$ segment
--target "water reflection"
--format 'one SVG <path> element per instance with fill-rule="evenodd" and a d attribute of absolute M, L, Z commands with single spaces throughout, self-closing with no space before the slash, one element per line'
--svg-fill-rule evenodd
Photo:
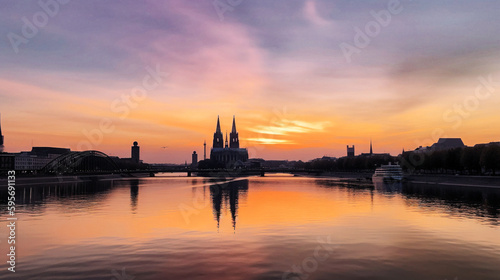
<path fill-rule="evenodd" d="M 47 202 L 56 203 L 64 206 L 71 210 L 72 208 L 83 206 L 80 204 L 79 206 L 75 205 L 75 201 L 81 200 L 86 205 L 103 200 L 107 193 L 111 190 L 113 186 L 111 182 L 80 182 L 78 183 L 70 183 L 43 185 L 17 187 L 15 197 L 17 206 L 15 210 L 22 211 L 29 211 L 30 213 L 37 214 L 43 212 L 47 206 Z M 7 190 L 0 191 L 0 217 L 6 213 L 7 201 Z"/>
<path fill-rule="evenodd" d="M 392 182 L 374 181 L 371 186 L 360 182 L 340 182 L 337 180 L 316 180 L 316 184 L 323 188 L 345 188 L 350 192 L 360 192 L 370 190 L 371 200 L 372 207 L 374 202 L 374 191 L 380 195 L 388 198 L 401 195 L 409 206 L 416 205 L 422 208 L 423 211 L 438 211 L 447 213 L 452 216 L 457 217 L 465 217 L 483 220 L 483 222 L 485 217 L 491 225 L 499 225 L 500 209 L 500 189 L 456 186 L 440 185 L 424 183 L 406 182 Z"/>
<path fill-rule="evenodd" d="M 400 181 L 373 181 L 374 189 L 380 192 L 385 193 L 400 193 L 402 189 L 402 182 Z"/>
<path fill-rule="evenodd" d="M 409 182 L 403 185 L 402 193 L 409 201 L 416 201 L 422 206 L 431 209 L 435 207 L 445 208 L 452 215 L 458 216 L 481 217 L 487 217 L 492 224 L 497 225 L 500 212 L 500 189 L 486 188 L 480 188 L 440 185 Z"/>
<path fill-rule="evenodd" d="M 217 184 L 210 185 L 210 195 L 212 203 L 213 212 L 214 218 L 217 222 L 217 228 L 219 229 L 220 224 L 221 210 L 227 210 L 228 205 L 231 213 L 233 230 L 236 231 L 236 226 L 237 214 L 240 192 L 243 197 L 247 194 L 249 181 L 246 179 L 243 180 L 238 180 L 225 183 Z"/>
<path fill-rule="evenodd" d="M 138 200 L 139 188 L 139 179 L 134 179 L 130 180 L 130 196 L 131 202 L 130 202 L 132 214 L 136 214 Z"/>
<path fill-rule="evenodd" d="M 110 279 L 124 267 L 130 279 L 284 279 L 285 272 L 297 268 L 303 272 L 292 279 L 453 279 L 458 275 L 460 279 L 498 279 L 500 256 L 498 234 L 499 191 L 425 185 L 403 184 L 401 190 L 389 185 L 375 186 L 362 181 L 353 183 L 333 179 L 252 177 L 227 182 L 198 178 L 154 178 L 18 188 L 19 202 L 26 206 L 45 209 L 41 215 L 30 217 L 33 212 L 24 210 L 19 213 L 19 272 L 12 276 L 0 273 L 0 279 Z M 314 251 L 327 237 L 333 249 L 328 258 L 318 261 Z M 0 270 L 6 270 L 6 253 L 1 258 Z M 1 204 L 6 205 L 5 193 L 0 193 Z M 484 216 L 491 221 L 484 223 Z"/>
<path fill-rule="evenodd" d="M 90 181 L 70 183 L 56 183 L 43 185 L 19 186 L 16 189 L 15 199 L 16 199 L 17 210 L 23 212 L 28 212 L 32 214 L 38 214 L 43 212 L 47 208 L 49 204 L 57 204 L 65 207 L 70 211 L 85 208 L 102 203 L 112 192 L 114 188 L 126 187 L 130 186 L 131 192 L 131 204 L 132 212 L 136 210 L 137 204 L 139 179 L 127 181 Z M 3 188 L 0 192 L 0 216 L 5 215 L 7 206 L 7 190 Z"/>

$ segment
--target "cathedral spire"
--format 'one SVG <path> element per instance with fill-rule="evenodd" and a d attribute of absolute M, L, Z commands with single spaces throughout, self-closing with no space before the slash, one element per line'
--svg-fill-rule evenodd
<path fill-rule="evenodd" d="M 238 134 L 236 128 L 235 120 L 235 116 L 233 114 L 233 119 L 232 130 L 230 134 L 230 148 L 239 148 L 239 139 Z M 227 139 L 227 136 L 226 137 Z"/>
<path fill-rule="evenodd" d="M 219 119 L 219 115 L 217 121 L 216 133 L 221 133 L 220 123 Z"/>
<path fill-rule="evenodd" d="M 370 155 L 373 155 L 372 143 L 372 139 L 370 139 Z"/>
<path fill-rule="evenodd" d="M 223 136 L 221 132 L 219 117 L 218 115 L 216 131 L 214 134 L 213 141 L 213 148 L 223 148 Z"/>
<path fill-rule="evenodd" d="M 237 131 L 236 130 L 235 117 L 233 114 L 233 118 L 232 129 L 231 133 L 236 133 Z"/>

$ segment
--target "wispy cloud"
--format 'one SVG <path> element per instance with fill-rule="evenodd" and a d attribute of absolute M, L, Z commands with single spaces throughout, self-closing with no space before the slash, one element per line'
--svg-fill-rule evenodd
<path fill-rule="evenodd" d="M 164 160 L 152 147 L 170 145 L 169 162 L 184 162 L 187 153 L 206 139 L 209 143 L 217 115 L 228 116 L 236 115 L 241 138 L 254 143 L 273 144 L 265 153 L 272 154 L 285 145 L 291 154 L 306 156 L 296 150 L 312 145 L 316 150 L 344 150 L 342 136 L 355 140 L 370 137 L 384 139 L 387 146 L 412 145 L 414 137 L 427 137 L 442 119 L 442 111 L 473 91 L 477 76 L 499 73 L 500 57 L 500 37 L 492 35 L 500 33 L 499 0 L 476 1 L 406 1 L 404 11 L 393 19 L 350 65 L 346 63 L 338 44 L 353 41 L 353 27 L 363 28 L 374 19 L 371 12 L 386 9 L 387 1 L 309 0 L 272 1 L 264 0 L 246 1 L 221 22 L 215 12 L 211 1 L 145 1 L 121 0 L 119 10 L 112 2 L 90 1 L 70 1 L 28 44 L 21 45 L 22 51 L 15 56 L 8 42 L 0 45 L 0 106 L 4 134 L 14 127 L 16 132 L 6 135 L 10 151 L 29 149 L 29 141 L 24 141 L 35 126 L 43 129 L 46 135 L 66 135 L 55 139 L 40 134 L 40 142 L 56 146 L 72 146 L 82 127 L 96 127 L 96 118 L 115 117 L 109 108 L 109 103 L 140 82 L 145 66 L 160 64 L 162 69 L 171 73 L 169 81 L 156 90 L 126 119 L 116 123 L 121 137 L 107 137 L 102 147 L 128 146 L 134 139 L 126 139 L 128 135 L 141 141 L 145 160 L 156 162 Z M 36 1 L 6 1 L 0 10 L 0 34 L 5 37 L 10 32 L 21 32 L 24 16 L 30 19 L 40 8 Z M 477 141 L 493 141 L 490 124 L 470 117 L 467 135 Z M 494 95 L 479 113 L 482 119 L 497 120 L 500 95 Z M 266 118 L 276 105 L 290 108 L 299 115 L 270 122 Z M 405 131 L 413 132 L 403 139 L 388 136 Z"/>
<path fill-rule="evenodd" d="M 309 122 L 297 120 L 290 120 L 284 119 L 282 120 L 276 121 L 269 125 L 260 125 L 246 129 L 252 132 L 273 135 L 288 135 L 292 133 L 301 133 L 320 132 L 324 130 L 328 126 L 332 124 L 328 121 L 318 122 Z"/>
<path fill-rule="evenodd" d="M 242 140 L 246 140 L 250 142 L 255 142 L 258 144 L 268 145 L 283 144 L 295 144 L 295 143 L 289 140 L 282 139 L 264 138 L 246 138 Z"/>

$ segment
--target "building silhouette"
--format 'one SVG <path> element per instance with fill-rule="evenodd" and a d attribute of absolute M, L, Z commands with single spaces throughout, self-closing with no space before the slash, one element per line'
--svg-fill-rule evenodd
<path fill-rule="evenodd" d="M 8 171 L 14 170 L 15 168 L 15 159 L 14 155 L 6 153 L 0 153 L 0 176 L 6 176 Z"/>
<path fill-rule="evenodd" d="M 214 134 L 213 142 L 213 146 L 210 155 L 210 159 L 221 163 L 227 168 L 231 168 L 241 166 L 248 160 L 248 152 L 246 148 L 240 148 L 239 143 L 239 137 L 238 133 L 236 129 L 235 117 L 233 115 L 233 121 L 231 134 L 230 135 L 230 140 L 226 133 L 226 138 L 224 143 L 224 141 L 220 125 L 219 117 L 218 116 L 216 130 Z"/>
<path fill-rule="evenodd" d="M 131 157 L 132 161 L 133 161 L 138 164 L 139 162 L 140 164 L 140 148 L 137 141 L 135 141 L 134 143 L 133 141 L 133 146 L 131 148 Z"/>
<path fill-rule="evenodd" d="M 0 153 L 3 152 L 4 148 L 4 137 L 2 133 L 1 126 L 1 114 L 0 116 Z"/>
<path fill-rule="evenodd" d="M 437 143 L 433 144 L 431 147 L 431 149 L 438 150 L 447 150 L 457 148 L 461 148 L 465 147 L 465 146 L 461 138 L 440 138 Z"/>
<path fill-rule="evenodd" d="M 18 153 L 14 153 L 15 159 L 15 170 L 23 172 L 31 172 L 36 171 L 41 169 L 45 166 L 50 162 L 60 156 L 71 152 L 71 150 L 67 148 L 47 147 L 32 147 L 32 151 L 23 151 Z"/>
<path fill-rule="evenodd" d="M 134 170 L 139 169 L 147 167 L 146 166 L 140 158 L 140 146 L 138 146 L 138 142 L 134 140 L 132 148 L 131 149 L 131 157 L 129 158 L 120 158 L 116 156 L 109 156 L 116 164 L 120 169 L 129 170 Z"/>
<path fill-rule="evenodd" d="M 355 147 L 354 145 L 351 147 L 350 148 L 348 144 L 347 146 L 347 156 L 350 157 L 354 157 L 355 155 Z"/>
<path fill-rule="evenodd" d="M 424 147 L 420 146 L 415 150 L 424 151 L 428 150 L 439 151 L 444 151 L 457 148 L 464 148 L 465 146 L 461 138 L 439 138 L 438 142 L 435 143 L 429 147 L 430 146 Z"/>
<path fill-rule="evenodd" d="M 390 156 L 390 154 L 388 153 L 374 153 L 373 150 L 373 144 L 371 138 L 370 141 L 369 153 L 361 153 L 361 156 Z"/>
<path fill-rule="evenodd" d="M 192 158 L 192 167 L 196 167 L 198 162 L 198 156 L 196 151 L 193 151 Z"/>

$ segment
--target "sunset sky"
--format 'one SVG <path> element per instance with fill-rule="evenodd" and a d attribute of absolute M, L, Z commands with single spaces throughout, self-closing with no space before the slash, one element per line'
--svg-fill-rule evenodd
<path fill-rule="evenodd" d="M 400 0 L 374 1 L 292 0 L 280 1 L 258 0 L 140 1 L 68 1 L 43 0 L 44 6 L 35 1 L 1 1 L 0 6 L 0 102 L 1 123 L 7 152 L 31 150 L 32 145 L 101 150 L 111 156 L 130 157 L 130 145 L 137 140 L 141 148 L 141 159 L 149 163 L 190 161 L 193 149 L 203 156 L 203 140 L 207 141 L 208 154 L 219 114 L 223 132 L 230 131 L 233 114 L 236 118 L 241 145 L 248 148 L 250 157 L 273 159 L 308 160 L 323 156 L 345 156 L 347 145 L 356 145 L 356 153 L 368 152 L 371 137 L 375 152 L 389 152 L 394 155 L 421 145 L 430 145 L 440 137 L 461 137 L 466 145 L 500 140 L 500 17 L 500 2 L 464 0 L 420 1 Z"/>

